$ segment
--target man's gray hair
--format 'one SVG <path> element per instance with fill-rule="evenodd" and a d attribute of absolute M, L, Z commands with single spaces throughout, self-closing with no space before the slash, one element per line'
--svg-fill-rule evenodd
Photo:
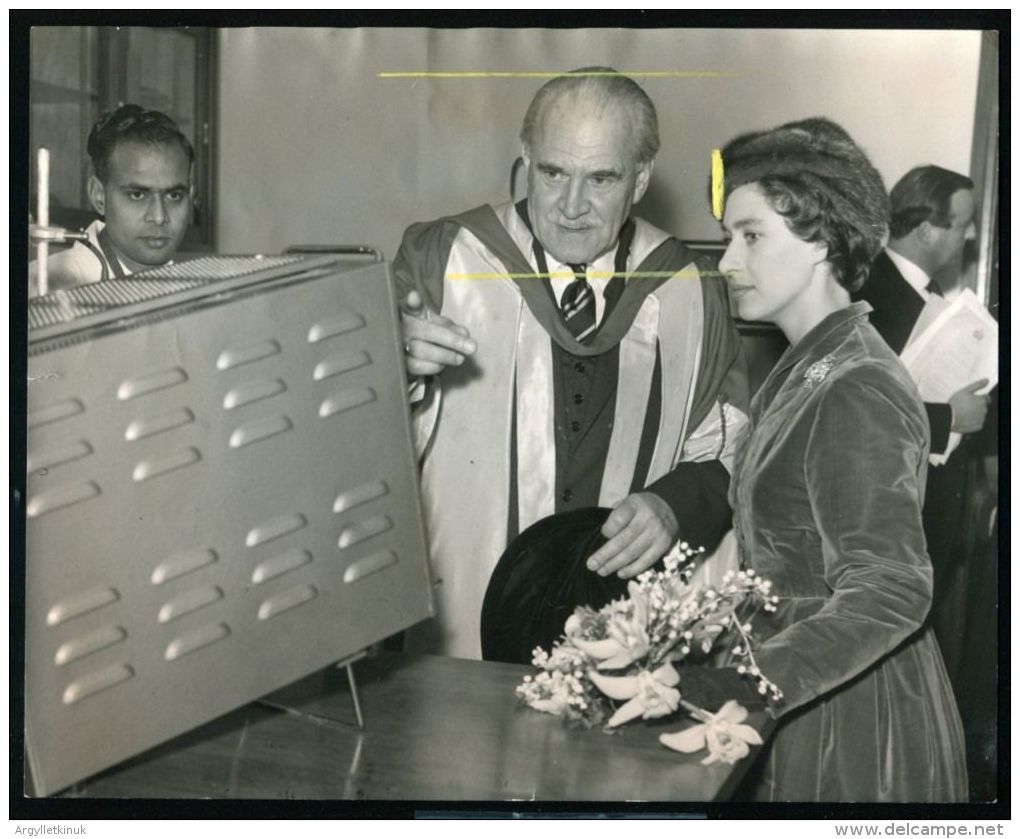
<path fill-rule="evenodd" d="M 656 108 L 645 91 L 632 79 L 608 67 L 585 67 L 554 78 L 539 89 L 532 101 L 524 118 L 520 138 L 526 150 L 531 149 L 546 106 L 563 96 L 572 95 L 577 98 L 588 97 L 600 105 L 616 104 L 630 108 L 634 118 L 633 124 L 636 140 L 635 159 L 640 164 L 651 162 L 655 158 L 660 146 Z"/>

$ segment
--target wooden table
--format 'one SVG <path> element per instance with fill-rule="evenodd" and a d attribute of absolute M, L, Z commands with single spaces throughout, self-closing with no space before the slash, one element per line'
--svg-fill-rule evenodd
<path fill-rule="evenodd" d="M 684 756 L 658 744 L 658 734 L 679 729 L 679 720 L 632 723 L 613 734 L 568 727 L 559 719 L 517 705 L 513 689 L 531 668 L 514 665 L 389 653 L 364 659 L 354 664 L 366 727 L 361 731 L 353 725 L 354 713 L 344 671 L 332 667 L 271 696 L 271 701 L 289 706 L 288 712 L 256 702 L 76 786 L 68 795 L 78 797 L 333 799 L 374 800 L 628 801 L 709 801 L 728 798 L 751 760 L 702 767 L 703 754 Z M 764 713 L 749 720 L 760 729 L 768 724 Z"/>

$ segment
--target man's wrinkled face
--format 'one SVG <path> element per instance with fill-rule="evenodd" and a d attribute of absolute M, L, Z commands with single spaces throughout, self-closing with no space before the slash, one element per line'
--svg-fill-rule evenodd
<path fill-rule="evenodd" d="M 563 264 L 588 264 L 614 247 L 633 204 L 640 200 L 648 186 L 652 168 L 651 162 L 640 164 L 635 160 L 636 143 L 632 117 L 626 108 L 611 104 L 603 107 L 583 97 L 563 96 L 545 106 L 531 148 L 523 150 L 528 176 L 529 213 L 533 231 L 545 250 Z"/>
<path fill-rule="evenodd" d="M 178 144 L 152 145 L 133 142 L 122 142 L 117 145 L 110 156 L 108 176 L 103 183 L 94 174 L 89 180 L 89 195 L 95 209 L 104 216 L 109 237 L 122 260 L 134 271 L 164 264 L 171 259 L 183 240 L 190 216 L 190 164 L 184 151 Z"/>

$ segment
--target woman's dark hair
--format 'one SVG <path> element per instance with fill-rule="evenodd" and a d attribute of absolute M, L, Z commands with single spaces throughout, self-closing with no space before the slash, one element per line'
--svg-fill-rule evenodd
<path fill-rule="evenodd" d="M 131 142 L 156 146 L 178 144 L 187 157 L 189 164 L 194 162 L 194 149 L 172 119 L 162 112 L 146 109 L 134 104 L 126 104 L 102 116 L 91 129 L 87 142 L 87 150 L 96 176 L 104 183 L 108 179 L 110 158 L 118 143 Z"/>
<path fill-rule="evenodd" d="M 857 291 L 866 279 L 872 262 L 888 239 L 889 201 L 881 176 L 844 129 L 828 119 L 814 118 L 736 137 L 723 150 L 725 196 L 741 185 L 756 184 L 775 211 L 783 216 L 791 232 L 806 241 L 825 243 L 827 258 L 837 282 L 849 291 Z"/>

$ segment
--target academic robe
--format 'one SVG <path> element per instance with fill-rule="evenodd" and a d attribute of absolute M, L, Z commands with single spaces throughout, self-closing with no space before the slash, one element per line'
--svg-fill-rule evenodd
<path fill-rule="evenodd" d="M 480 658 L 479 622 L 481 605 L 491 572 L 510 539 L 536 521 L 555 512 L 589 504 L 612 507 L 632 492 L 647 488 L 663 497 L 676 513 L 682 538 L 711 547 L 730 526 L 727 467 L 746 420 L 746 376 L 739 338 L 729 314 L 724 283 L 708 264 L 667 234 L 638 218 L 627 265 L 628 275 L 622 295 L 589 344 L 579 344 L 564 326 L 545 280 L 537 279 L 530 232 L 509 203 L 496 208 L 485 205 L 462 215 L 409 227 L 393 266 L 400 295 L 417 288 L 430 307 L 469 329 L 479 348 L 464 365 L 447 368 L 430 383 L 415 410 L 416 437 L 422 455 L 422 488 L 438 618 L 409 635 L 408 647 L 460 657 Z M 597 388 L 605 398 L 580 419 L 575 413 L 577 394 L 564 387 L 572 368 L 600 365 Z M 569 444 L 571 458 L 561 456 Z"/>

